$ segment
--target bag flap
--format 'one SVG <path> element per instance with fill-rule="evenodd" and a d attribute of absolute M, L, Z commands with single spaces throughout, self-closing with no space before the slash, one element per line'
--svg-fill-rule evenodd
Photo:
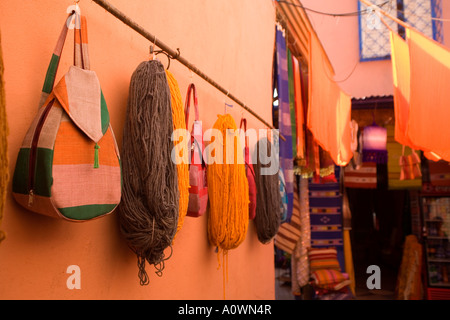
<path fill-rule="evenodd" d="M 96 73 L 94 71 L 82 69 L 72 65 L 69 70 L 56 86 L 54 87 L 53 92 L 73 122 L 91 139 L 96 143 L 101 139 L 108 128 L 109 124 L 109 115 Z"/>

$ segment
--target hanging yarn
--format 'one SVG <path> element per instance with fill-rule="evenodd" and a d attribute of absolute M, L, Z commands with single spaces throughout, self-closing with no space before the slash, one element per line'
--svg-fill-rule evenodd
<path fill-rule="evenodd" d="M 184 223 L 184 219 L 187 213 L 189 198 L 189 175 L 188 154 L 182 154 L 183 150 L 188 151 L 188 136 L 181 137 L 174 134 L 175 151 L 178 155 L 180 163 L 177 163 L 177 170 L 179 194 L 179 215 L 178 220 L 177 233 L 180 231 Z M 173 130 L 182 129 L 186 130 L 186 126 L 184 110 L 181 94 L 177 81 L 170 71 L 166 70 L 166 74 L 171 94 L 172 117 L 173 121 Z"/>
<path fill-rule="evenodd" d="M 217 247 L 217 255 L 220 268 L 220 253 L 222 253 L 224 262 L 223 275 L 224 297 L 225 299 L 225 281 L 227 277 L 228 267 L 228 250 L 236 248 L 244 241 L 248 229 L 249 217 L 248 209 L 249 205 L 249 197 L 248 182 L 245 169 L 243 154 L 243 150 L 240 145 L 239 136 L 234 136 L 234 133 L 237 128 L 235 121 L 228 113 L 224 115 L 218 115 L 218 118 L 213 127 L 221 133 L 222 141 L 217 141 L 212 138 L 211 144 L 207 146 L 205 150 L 206 157 L 210 156 L 207 151 L 210 147 L 211 155 L 218 160 L 213 162 L 208 158 L 207 180 L 208 188 L 209 205 L 208 226 L 208 238 L 210 243 Z M 230 146 L 227 147 L 227 142 L 233 143 L 234 140 L 233 154 L 227 152 L 233 150 Z M 210 146 L 214 143 L 214 149 Z M 233 138 L 229 139 L 232 134 Z"/>
<path fill-rule="evenodd" d="M 157 60 L 143 61 L 134 72 L 131 78 L 125 124 L 123 133 L 122 164 L 124 181 L 121 202 L 119 206 L 119 219 L 121 230 L 129 246 L 136 254 L 138 258 L 139 276 L 141 285 L 146 285 L 150 282 L 145 269 L 145 261 L 154 265 L 157 275 L 161 276 L 165 261 L 171 257 L 164 254 L 166 248 L 170 248 L 177 229 L 179 204 L 179 196 L 176 165 L 171 161 L 171 152 L 173 148 L 173 143 L 170 138 L 173 130 L 170 90 L 163 65 Z"/>
<path fill-rule="evenodd" d="M 271 158 L 272 146 L 271 142 L 265 137 L 259 140 L 255 149 L 253 157 L 254 161 L 255 180 L 257 189 L 257 198 L 256 213 L 254 221 L 258 239 L 261 243 L 265 244 L 269 242 L 274 238 L 278 231 L 281 223 L 280 209 L 281 197 L 279 186 L 279 182 L 278 169 L 275 174 L 263 174 L 262 169 L 267 168 L 274 164 L 260 159 L 260 155 L 265 153 L 259 150 L 267 150 L 265 154 Z"/>
<path fill-rule="evenodd" d="M 8 165 L 9 163 L 7 151 L 8 150 L 7 139 L 9 132 L 6 116 L 6 105 L 4 83 L 4 69 L 2 52 L 1 43 L 1 35 L 0 37 L 0 117 L 1 121 L 0 126 L 0 226 L 2 221 L 5 201 L 6 201 L 6 190 L 9 179 L 9 170 Z M 5 233 L 0 229 L 0 243 L 6 238 Z"/>

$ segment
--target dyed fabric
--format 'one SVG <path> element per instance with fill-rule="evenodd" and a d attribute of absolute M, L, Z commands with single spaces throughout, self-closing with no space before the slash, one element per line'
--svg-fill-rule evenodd
<path fill-rule="evenodd" d="M 430 151 L 436 154 L 446 161 L 450 161 L 450 127 L 448 123 L 450 116 L 448 105 L 450 98 L 450 93 L 449 89 L 450 83 L 450 51 L 439 43 L 426 37 L 420 33 L 413 30 L 407 30 L 407 38 L 409 46 L 411 70 L 410 79 L 410 100 L 409 119 L 407 127 L 407 135 L 415 146 L 426 152 Z"/>
<path fill-rule="evenodd" d="M 348 274 L 335 270 L 331 269 L 321 269 L 313 272 L 311 276 L 313 280 L 315 285 L 320 288 L 331 290 L 338 290 L 345 286 L 351 284 L 349 279 Z"/>
<path fill-rule="evenodd" d="M 3 56 L 1 42 L 1 33 L 0 35 L 0 120 L 0 187 L 0 226 L 1 226 L 3 217 L 4 207 L 6 199 L 6 190 L 9 180 L 9 168 L 8 145 L 8 141 L 9 129 L 7 120 L 5 92 L 4 71 Z M 5 233 L 0 230 L 0 244 L 4 238 L 5 240 Z"/>
<path fill-rule="evenodd" d="M 285 222 L 281 224 L 277 233 L 275 237 L 274 242 L 275 246 L 284 251 L 290 254 L 293 254 L 296 245 L 300 238 L 301 234 L 300 208 L 299 193 L 298 186 L 296 182 L 294 185 L 294 204 L 292 217 L 290 222 Z"/>
<path fill-rule="evenodd" d="M 308 251 L 309 265 L 310 269 L 310 273 L 314 273 L 315 271 L 320 270 L 326 269 L 339 271 L 341 270 L 339 262 L 337 258 L 337 250 L 334 248 L 312 248 Z"/>
<path fill-rule="evenodd" d="M 122 176 L 120 158 L 114 134 L 110 125 L 108 109 L 95 72 L 88 70 L 87 46 L 82 52 L 84 58 L 74 60 L 85 62 L 78 66 L 72 66 L 54 88 L 53 86 L 59 58 L 62 48 L 67 32 L 67 25 L 65 24 L 49 66 L 43 90 L 43 97 L 47 97 L 26 134 L 19 152 L 13 178 L 13 195 L 21 205 L 32 211 L 53 217 L 62 218 L 73 221 L 83 221 L 99 217 L 111 213 L 119 204 L 121 197 Z M 85 17 L 81 17 L 81 29 L 75 28 L 75 34 L 81 34 L 81 40 L 76 38 L 76 43 L 87 45 Z"/>
<path fill-rule="evenodd" d="M 399 272 L 398 272 L 396 288 L 396 300 L 423 300 L 422 275 L 422 256 L 423 250 L 422 246 L 418 241 L 416 235 L 408 235 L 405 240 L 403 253 Z"/>
<path fill-rule="evenodd" d="M 286 191 L 288 199 L 288 207 L 286 221 L 289 222 L 291 218 L 293 209 L 293 182 L 294 178 L 293 165 L 292 126 L 291 118 L 289 92 L 289 80 L 287 55 L 286 40 L 281 30 L 276 29 L 276 62 L 277 90 L 279 99 L 278 116 L 278 128 L 280 133 L 284 136 L 285 140 L 280 139 L 279 144 L 279 150 L 280 167 L 283 169 L 286 186 Z"/>
<path fill-rule="evenodd" d="M 353 166 L 349 165 L 344 168 L 344 186 L 350 188 L 377 189 L 377 167 L 376 163 L 372 162 L 363 162 L 359 168 L 353 168 Z"/>
<path fill-rule="evenodd" d="M 299 159 L 303 159 L 305 155 L 305 143 L 304 120 L 304 115 L 303 100 L 302 87 L 301 70 L 299 61 L 297 60 L 295 56 L 292 56 L 293 72 L 295 103 L 295 110 L 296 132 L 296 153 L 293 154 Z"/>
<path fill-rule="evenodd" d="M 321 147 L 329 153 L 335 164 L 340 166 L 344 166 L 352 159 L 351 142 L 351 127 L 350 123 L 351 105 L 351 98 L 341 90 L 337 83 L 333 81 L 334 73 L 331 66 L 327 63 L 328 59 L 315 33 L 311 32 L 309 37 L 310 41 L 310 48 L 309 91 L 309 100 L 307 124 L 315 139 Z"/>
<path fill-rule="evenodd" d="M 291 120 L 292 138 L 292 151 L 294 158 L 297 154 L 297 135 L 296 106 L 295 99 L 296 101 L 295 90 L 294 76 L 293 63 L 293 57 L 290 50 L 288 48 L 287 51 L 288 74 L 289 92 L 289 104 Z"/>
<path fill-rule="evenodd" d="M 311 246 L 310 239 L 310 223 L 309 210 L 308 187 L 308 179 L 299 177 L 299 196 L 300 236 L 294 249 L 291 262 L 292 266 L 292 286 L 294 294 L 299 293 L 300 288 L 308 284 L 310 279 L 309 267 L 308 250 Z"/>
<path fill-rule="evenodd" d="M 286 222 L 287 218 L 288 203 L 288 199 L 286 191 L 286 187 L 284 175 L 283 170 L 280 168 L 278 175 L 279 179 L 279 183 L 280 197 L 281 201 L 280 202 L 280 214 L 281 222 Z"/>
<path fill-rule="evenodd" d="M 409 116 L 410 86 L 410 60 L 408 43 L 396 33 L 390 31 L 391 55 L 394 92 L 394 101 L 395 123 L 395 140 L 402 145 L 414 146 L 406 134 L 407 130 Z"/>
<path fill-rule="evenodd" d="M 342 229 L 342 198 L 340 194 L 340 187 L 338 182 L 334 183 L 313 183 L 309 182 L 309 189 L 310 222 L 311 226 L 311 246 L 314 247 L 343 246 Z"/>

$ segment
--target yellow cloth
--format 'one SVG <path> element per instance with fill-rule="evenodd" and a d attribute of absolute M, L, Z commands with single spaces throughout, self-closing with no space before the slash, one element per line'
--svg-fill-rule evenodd
<path fill-rule="evenodd" d="M 184 223 L 184 219 L 187 213 L 189 198 L 189 176 L 188 157 L 187 153 L 180 156 L 184 160 L 177 164 L 177 169 L 179 196 L 179 214 L 176 234 L 180 231 Z M 166 74 L 171 94 L 171 100 L 173 124 L 174 131 L 178 129 L 182 129 L 186 130 L 186 125 L 185 121 L 184 108 L 180 91 L 177 80 L 174 77 L 172 73 L 166 70 Z M 185 136 L 182 140 L 175 137 L 174 142 L 175 152 L 180 153 L 188 150 L 188 141 Z"/>

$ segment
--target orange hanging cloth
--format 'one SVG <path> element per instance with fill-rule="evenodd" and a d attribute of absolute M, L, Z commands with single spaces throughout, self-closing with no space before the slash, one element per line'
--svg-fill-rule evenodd
<path fill-rule="evenodd" d="M 315 33 L 310 32 L 309 36 L 310 42 L 310 62 L 309 103 L 307 119 L 307 124 L 315 139 L 324 150 L 328 151 L 334 162 L 340 166 L 345 166 L 352 159 L 351 142 L 351 98 L 341 90 L 337 83 L 333 79 L 334 73 L 326 55 Z"/>
<path fill-rule="evenodd" d="M 410 53 L 411 70 L 410 79 L 410 100 L 409 119 L 406 134 L 410 139 L 412 143 L 428 154 L 433 153 L 439 156 L 446 161 L 450 161 L 450 127 L 448 123 L 450 116 L 450 111 L 448 107 L 448 102 L 450 99 L 450 51 L 439 43 L 431 39 L 412 29 L 407 29 L 407 37 Z"/>
<path fill-rule="evenodd" d="M 296 155 L 298 159 L 303 159 L 305 155 L 305 147 L 304 142 L 305 138 L 304 129 L 304 113 L 302 92 L 301 73 L 299 61 L 292 55 L 293 69 L 294 82 L 295 104 L 296 126 Z"/>
<path fill-rule="evenodd" d="M 409 113 L 410 89 L 410 62 L 409 49 L 408 45 L 398 34 L 391 31 L 390 34 L 391 52 L 392 68 L 394 91 L 394 101 L 395 123 L 395 140 L 401 144 L 409 146 L 413 148 L 412 142 L 410 140 L 406 135 Z"/>

